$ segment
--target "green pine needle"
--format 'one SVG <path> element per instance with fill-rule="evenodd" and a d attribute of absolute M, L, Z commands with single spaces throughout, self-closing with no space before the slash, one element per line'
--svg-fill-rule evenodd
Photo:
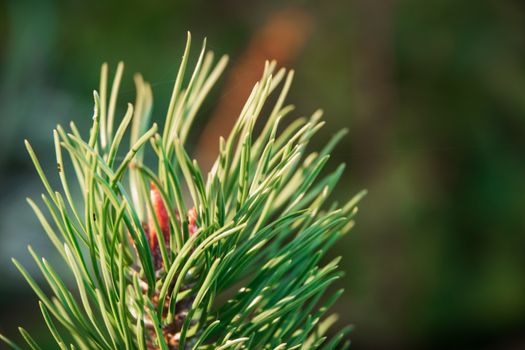
<path fill-rule="evenodd" d="M 319 110 L 309 118 L 296 119 L 282 131 L 279 124 L 294 108 L 284 104 L 294 73 L 276 69 L 276 62 L 267 62 L 261 80 L 254 87 L 229 136 L 219 140 L 220 152 L 210 172 L 205 175 L 186 151 L 185 144 L 193 122 L 205 98 L 225 68 L 228 58 L 222 57 L 214 64 L 214 56 L 203 47 L 190 78 L 186 80 L 191 41 L 189 36 L 174 87 L 164 126 L 150 125 L 153 101 L 150 85 L 137 74 L 135 81 L 137 96 L 120 121 L 116 117 L 118 93 L 125 66 L 119 63 L 108 98 L 108 65 L 102 65 L 99 93 L 94 92 L 93 125 L 86 140 L 72 123 L 70 131 L 60 126 L 53 132 L 61 191 L 52 188 L 29 141 L 26 146 L 46 191 L 42 198 L 48 213 L 39 208 L 32 199 L 28 201 L 50 239 L 74 277 L 76 287 L 71 291 L 48 262 L 29 249 L 52 293 L 51 297 L 46 295 L 21 264 L 12 260 L 38 296 L 44 320 L 59 349 L 331 349 L 348 345 L 343 342 L 349 327 L 330 338 L 326 336 L 338 317 L 326 314 L 343 291 L 323 297 L 329 286 L 341 276 L 338 257 L 322 267 L 319 262 L 327 250 L 352 227 L 361 193 L 340 208 L 324 205 L 344 170 L 344 164 L 320 179 L 331 151 L 347 131 L 338 132 L 319 153 L 306 153 L 307 145 L 324 123 Z M 254 129 L 268 98 L 280 88 L 277 99 L 259 134 Z M 20 332 L 28 348 L 39 349 L 38 341 L 21 327 Z M 81 201 L 73 196 L 75 185 L 71 175 L 79 185 Z M 1 335 L 3 341 L 15 349 L 22 348 Z M 153 162 L 143 160 L 153 154 Z"/>

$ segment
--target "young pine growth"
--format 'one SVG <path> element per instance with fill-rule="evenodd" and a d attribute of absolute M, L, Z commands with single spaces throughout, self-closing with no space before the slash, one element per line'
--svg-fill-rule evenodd
<path fill-rule="evenodd" d="M 66 284 L 47 261 L 28 248 L 53 295 L 47 295 L 18 262 L 13 262 L 40 298 L 39 305 L 47 327 L 61 350 L 76 349 L 142 349 L 324 349 L 345 348 L 349 343 L 341 344 L 349 328 L 345 328 L 328 340 L 326 333 L 337 317 L 325 315 L 342 291 L 325 296 L 328 287 L 342 275 L 337 269 L 338 257 L 322 267 L 320 261 L 326 251 L 352 227 L 360 194 L 341 207 L 324 204 L 344 170 L 343 164 L 323 178 L 319 178 L 330 152 L 345 131 L 337 133 L 320 152 L 306 153 L 307 144 L 323 124 L 319 110 L 309 118 L 296 119 L 283 129 L 279 124 L 294 108 L 284 103 L 293 78 L 293 71 L 276 70 L 276 62 L 267 62 L 260 81 L 255 85 L 229 136 L 219 140 L 220 151 L 209 173 L 203 175 L 196 160 L 191 159 L 184 148 L 191 126 L 205 97 L 224 69 L 228 58 L 222 57 L 214 64 L 214 55 L 203 48 L 191 74 L 186 74 L 190 43 L 189 36 L 163 126 L 151 123 L 152 95 L 150 86 L 138 74 L 135 78 L 137 93 L 134 105 L 129 104 L 125 114 L 118 122 L 115 113 L 123 65 L 119 64 L 109 92 L 107 64 L 102 65 L 100 89 L 94 95 L 93 126 L 85 139 L 72 122 L 69 130 L 57 125 L 54 136 L 60 191 L 52 188 L 30 144 L 25 142 L 45 189 L 42 199 L 45 211 L 28 199 L 42 226 L 74 277 L 75 287 Z M 20 327 L 27 348 L 41 349 L 37 340 Z M 276 101 L 267 116 L 260 115 L 270 94 L 276 94 Z M 264 126 L 257 134 L 253 128 L 258 119 L 264 119 Z M 73 197 L 73 186 L 80 186 L 81 200 Z M 13 348 L 20 349 L 14 342 L 2 336 L 3 340 Z"/>

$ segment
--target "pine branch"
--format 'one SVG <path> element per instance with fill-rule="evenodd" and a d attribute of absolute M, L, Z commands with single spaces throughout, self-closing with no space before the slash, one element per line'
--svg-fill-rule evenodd
<path fill-rule="evenodd" d="M 254 87 L 229 137 L 220 139 L 219 154 L 210 172 L 205 175 L 187 152 L 185 146 L 192 124 L 206 96 L 225 68 L 227 57 L 222 57 L 214 64 L 214 55 L 203 48 L 186 84 L 190 40 L 189 36 L 163 126 L 150 125 L 153 99 L 150 85 L 139 75 L 135 76 L 136 99 L 119 122 L 115 118 L 119 87 L 124 67 L 119 65 L 108 97 L 108 65 L 102 65 L 99 93 L 94 92 L 93 126 L 85 140 L 72 122 L 69 131 L 58 125 L 54 133 L 58 175 L 63 188 L 60 192 L 52 188 L 30 144 L 25 143 L 46 191 L 42 198 L 47 214 L 30 199 L 29 203 L 55 247 L 74 276 L 75 288 L 71 290 L 48 262 L 29 249 L 53 295 L 47 296 L 19 262 L 13 262 L 39 297 L 42 316 L 60 349 L 334 349 L 350 329 L 346 328 L 329 341 L 326 332 L 337 318 L 325 315 L 343 291 L 323 297 L 331 284 L 341 276 L 338 257 L 322 267 L 319 262 L 327 250 L 353 226 L 357 203 L 364 193 L 360 193 L 340 208 L 324 204 L 345 169 L 342 165 L 325 177 L 319 178 L 333 148 L 346 131 L 339 132 L 320 152 L 306 154 L 306 147 L 323 124 L 319 110 L 309 118 L 298 119 L 281 131 L 279 124 L 294 109 L 285 102 L 294 71 L 277 70 L 275 62 L 267 62 L 261 79 Z M 280 89 L 278 96 L 261 132 L 256 135 L 254 128 L 270 95 Z M 22 337 L 30 349 L 40 349 L 37 341 L 20 327 Z M 76 178 L 83 198 L 77 202 L 72 194 L 72 173 Z M 148 151 L 156 162 L 154 169 L 144 160 Z M 14 342 L 1 337 L 11 348 L 20 349 Z M 127 137 L 130 141 L 128 148 L 122 144 Z"/>

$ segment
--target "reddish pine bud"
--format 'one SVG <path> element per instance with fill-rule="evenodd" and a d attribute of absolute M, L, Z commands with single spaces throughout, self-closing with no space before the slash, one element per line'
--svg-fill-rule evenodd
<path fill-rule="evenodd" d="M 153 211 L 148 212 L 148 218 L 147 223 L 142 224 L 147 237 L 149 246 L 151 250 L 154 262 L 155 269 L 158 269 L 162 267 L 162 259 L 156 231 L 157 227 L 155 221 L 155 217 L 158 222 L 165 243 L 168 248 L 170 240 L 170 225 L 168 213 L 158 189 L 152 182 L 150 188 L 150 198 Z M 191 237 L 198 230 L 197 221 L 197 212 L 195 208 L 193 208 L 188 211 L 188 230 Z M 180 223 L 180 217 L 178 212 L 175 212 L 175 216 Z"/>
<path fill-rule="evenodd" d="M 154 214 L 157 220 L 165 242 L 169 242 L 170 233 L 169 218 L 166 209 L 159 191 L 155 185 L 151 182 L 150 191 L 150 198 L 154 212 Z M 148 219 L 148 233 L 149 243 L 152 251 L 155 251 L 158 243 L 156 235 L 156 229 L 155 218 L 153 217 L 151 212 L 149 212 Z"/>
<path fill-rule="evenodd" d="M 188 227 L 190 236 L 191 236 L 196 232 L 198 228 L 196 223 L 197 217 L 197 212 L 195 208 L 193 208 L 188 211 Z"/>

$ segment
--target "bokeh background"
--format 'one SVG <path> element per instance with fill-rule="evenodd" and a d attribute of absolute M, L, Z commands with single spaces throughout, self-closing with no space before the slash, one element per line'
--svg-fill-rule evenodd
<path fill-rule="evenodd" d="M 23 138 L 29 138 L 44 164 L 54 165 L 51 131 L 56 124 L 74 120 L 82 128 L 87 129 L 92 111 L 91 91 L 98 86 L 99 65 L 106 60 L 113 70 L 120 59 L 126 62 L 126 74 L 119 97 L 121 104 L 134 100 L 133 72 L 141 71 L 153 87 L 156 115 L 164 115 L 187 30 L 192 30 L 196 48 L 205 36 L 214 52 L 231 54 L 230 67 L 203 109 L 191 145 L 203 162 L 215 149 L 214 131 L 225 129 L 261 70 L 264 58 L 274 58 L 298 71 L 289 101 L 297 106 L 297 114 L 307 114 L 322 106 L 328 123 L 317 138 L 319 146 L 340 128 L 349 128 L 349 133 L 333 154 L 331 167 L 345 161 L 348 170 L 333 199 L 343 200 L 364 187 L 368 189 L 355 229 L 331 254 L 343 255 L 342 266 L 348 273 L 340 283 L 347 291 L 336 307 L 343 324 L 356 324 L 351 337 L 355 349 L 525 349 L 525 3 L 520 0 L 352 0 L 282 1 L 272 0 L 116 1 L 0 0 L 0 332 L 14 337 L 20 323 L 46 340 L 35 297 L 10 263 L 11 255 L 32 267 L 26 246 L 29 242 L 43 255 L 52 255 L 51 246 L 25 202 L 25 196 L 38 197 L 43 190 L 23 146 Z"/>

